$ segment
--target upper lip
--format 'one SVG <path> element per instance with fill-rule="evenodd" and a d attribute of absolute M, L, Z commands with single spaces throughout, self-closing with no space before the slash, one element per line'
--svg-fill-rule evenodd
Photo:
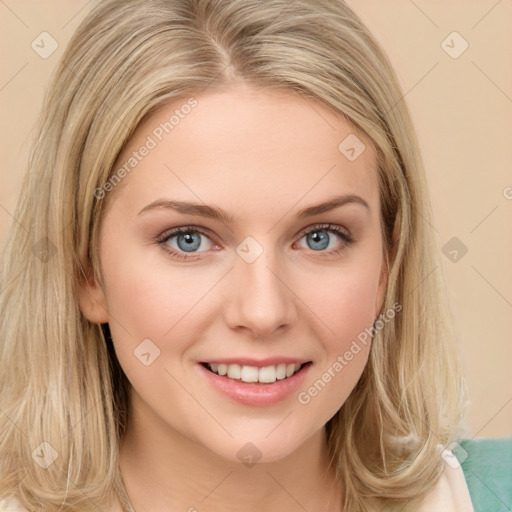
<path fill-rule="evenodd" d="M 228 365 L 233 364 L 238 364 L 242 366 L 251 366 L 260 368 L 268 366 L 276 366 L 280 364 L 303 364 L 311 361 L 307 359 L 291 357 L 277 356 L 279 357 L 272 357 L 261 359 L 257 359 L 246 357 L 215 358 L 202 361 L 199 362 L 204 363 L 224 364 Z"/>

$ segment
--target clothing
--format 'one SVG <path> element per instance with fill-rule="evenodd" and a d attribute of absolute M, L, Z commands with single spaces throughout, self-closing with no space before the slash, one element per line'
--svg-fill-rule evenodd
<path fill-rule="evenodd" d="M 512 508 L 512 437 L 495 439 L 487 438 L 463 440 L 452 449 L 459 463 L 446 466 L 444 472 L 435 489 L 427 498 L 418 512 L 474 512 L 510 512 Z M 0 500 L 0 512 L 27 512 L 15 499 L 9 500 Z"/>
<path fill-rule="evenodd" d="M 482 438 L 474 440 L 467 439 L 460 442 L 462 450 L 454 448 L 454 452 L 461 464 L 469 490 L 475 512 L 510 512 L 512 508 L 512 437 L 507 438 Z"/>

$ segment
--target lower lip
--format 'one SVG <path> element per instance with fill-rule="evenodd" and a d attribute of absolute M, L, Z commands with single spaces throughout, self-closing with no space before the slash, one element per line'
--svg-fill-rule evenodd
<path fill-rule="evenodd" d="M 209 381 L 213 387 L 236 402 L 252 406 L 266 406 L 278 403 L 286 398 L 299 388 L 313 363 L 308 363 L 302 367 L 299 371 L 290 377 L 281 380 L 277 380 L 273 383 L 249 383 L 219 375 L 210 371 L 201 364 L 196 365 Z"/>

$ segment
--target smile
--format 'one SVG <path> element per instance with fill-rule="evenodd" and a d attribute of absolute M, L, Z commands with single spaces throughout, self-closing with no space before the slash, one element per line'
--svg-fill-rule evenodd
<path fill-rule="evenodd" d="M 272 365 L 261 367 L 237 364 L 200 363 L 215 374 L 235 380 L 240 380 L 247 383 L 273 383 L 277 380 L 283 380 L 290 377 L 299 371 L 301 367 L 310 363 L 288 363 L 290 364 L 283 363 L 276 365 Z"/>
<path fill-rule="evenodd" d="M 277 404 L 292 396 L 303 383 L 313 365 L 312 360 L 283 357 L 278 357 L 261 360 L 256 360 L 252 358 L 234 358 L 198 362 L 195 366 L 211 388 L 231 400 L 245 405 L 265 407 Z"/>

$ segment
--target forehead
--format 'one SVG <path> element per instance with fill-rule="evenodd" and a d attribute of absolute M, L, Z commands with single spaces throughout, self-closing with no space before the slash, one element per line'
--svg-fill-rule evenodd
<path fill-rule="evenodd" d="M 116 169 L 124 166 L 129 172 L 114 192 L 118 195 L 130 198 L 130 202 L 149 202 L 165 195 L 184 200 L 229 201 L 233 208 L 242 211 L 253 204 L 261 209 L 263 203 L 272 208 L 279 205 L 305 204 L 338 193 L 353 193 L 363 195 L 368 202 L 378 202 L 376 155 L 368 139 L 353 127 L 341 116 L 316 99 L 300 95 L 290 90 L 269 90 L 238 86 L 227 90 L 186 97 L 163 106 L 140 125 L 117 160 Z"/>

